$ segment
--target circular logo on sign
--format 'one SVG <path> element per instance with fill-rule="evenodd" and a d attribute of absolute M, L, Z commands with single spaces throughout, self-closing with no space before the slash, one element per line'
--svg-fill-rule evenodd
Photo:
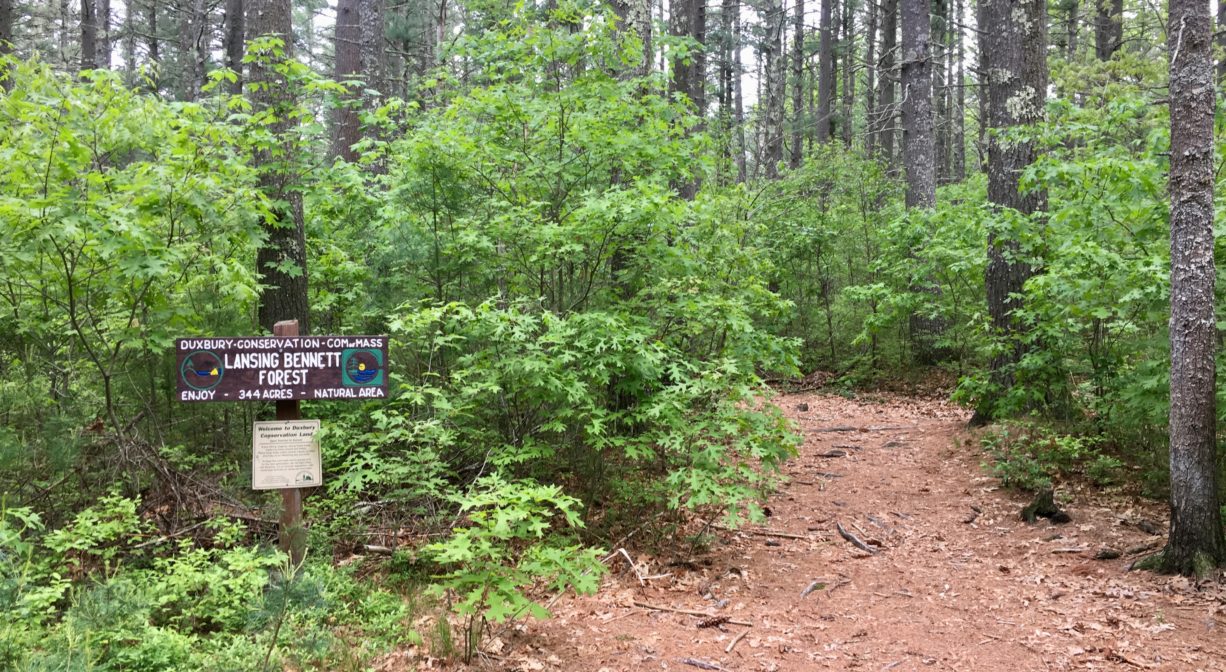
<path fill-rule="evenodd" d="M 346 386 L 356 386 L 379 385 L 383 383 L 383 364 L 382 351 L 371 349 L 347 349 L 342 352 L 342 383 Z"/>
<path fill-rule="evenodd" d="M 224 362 L 216 353 L 205 350 L 198 350 L 189 354 L 183 361 L 180 371 L 182 381 L 190 388 L 196 390 L 208 390 L 217 386 L 221 381 L 224 374 Z"/>

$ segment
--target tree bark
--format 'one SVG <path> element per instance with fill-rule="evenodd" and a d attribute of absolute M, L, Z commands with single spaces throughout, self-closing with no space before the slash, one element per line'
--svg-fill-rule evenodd
<path fill-rule="evenodd" d="M 879 6 L 875 0 L 869 0 L 868 5 L 865 63 L 867 64 L 865 79 L 865 115 L 867 131 L 865 135 L 865 155 L 871 159 L 874 155 L 876 143 L 876 128 L 873 120 L 876 114 L 876 45 L 878 28 Z"/>
<path fill-rule="evenodd" d="M 854 15 L 851 0 L 843 0 L 841 54 L 843 63 L 842 92 L 842 108 L 840 116 L 841 122 L 840 126 L 844 147 L 849 150 L 852 144 L 853 136 L 853 111 L 855 82 L 854 73 Z"/>
<path fill-rule="evenodd" d="M 1066 56 L 1066 60 L 1071 63 L 1076 60 L 1076 54 L 1078 46 L 1078 39 L 1080 15 L 1080 0 L 1064 0 L 1066 15 L 1066 34 L 1065 38 Z"/>
<path fill-rule="evenodd" d="M 232 94 L 241 94 L 243 87 L 243 63 L 245 40 L 244 0 L 225 0 L 224 32 L 224 47 L 226 67 L 238 74 L 237 80 L 230 85 L 229 89 Z"/>
<path fill-rule="evenodd" d="M 266 239 L 257 254 L 257 271 L 262 276 L 257 318 L 261 326 L 270 331 L 277 321 L 297 319 L 302 334 L 309 334 L 308 282 L 302 194 L 297 188 L 294 166 L 297 151 L 291 131 L 294 121 L 290 113 L 295 104 L 292 89 L 275 68 L 272 54 L 263 54 L 250 64 L 249 92 L 255 113 L 271 113 L 274 119 L 268 128 L 279 140 L 270 148 L 257 151 L 254 164 L 260 169 L 259 186 L 271 203 L 271 211 L 262 222 Z M 283 59 L 293 59 L 292 11 L 290 0 L 248 0 L 246 22 L 252 35 L 279 37 L 284 42 Z"/>
<path fill-rule="evenodd" d="M 955 182 L 963 182 L 966 178 L 966 140 L 965 136 L 966 94 L 964 35 L 963 25 L 965 0 L 955 0 L 957 29 L 956 46 L 957 73 L 956 78 L 956 101 L 954 135 L 952 143 L 952 155 L 953 160 L 952 177 Z"/>
<path fill-rule="evenodd" d="M 1161 565 L 1162 571 L 1185 574 L 1203 574 L 1226 558 L 1217 492 L 1215 369 L 1216 332 L 1214 302 L 1215 276 L 1214 253 L 1214 68 L 1211 49 L 1212 26 L 1208 3 L 1203 0 L 1170 0 L 1168 30 L 1170 61 L 1170 148 L 1171 311 L 1169 327 L 1171 352 L 1169 436 L 1170 440 L 1171 508 L 1170 532 Z"/>
<path fill-rule="evenodd" d="M 97 68 L 97 31 L 96 8 L 95 0 L 81 0 L 80 7 L 81 11 L 80 26 L 81 33 L 80 42 L 81 51 L 80 58 L 80 69 L 85 70 L 91 70 Z"/>
<path fill-rule="evenodd" d="M 684 95 L 690 100 L 700 118 L 705 112 L 705 39 L 705 3 L 700 0 L 679 0 L 671 5 L 670 30 L 674 36 L 690 38 L 698 42 L 699 46 L 688 53 L 688 62 L 678 59 L 672 59 L 672 75 L 670 81 L 670 91 Z"/>
<path fill-rule="evenodd" d="M 1006 131 L 1018 126 L 1036 123 L 1042 118 L 1047 81 L 1046 52 L 1046 0 L 981 0 L 981 25 L 993 27 L 981 33 L 981 52 L 985 58 L 988 93 L 988 126 L 995 131 Z M 1025 283 L 1033 274 L 1033 268 L 1022 258 L 1023 252 L 1017 239 L 990 229 L 988 239 L 988 262 L 985 275 L 988 311 L 994 335 L 1004 341 L 1006 347 L 990 361 L 990 374 L 993 390 L 980 400 L 973 423 L 987 422 L 999 415 L 998 403 L 1015 382 L 1014 369 L 1027 350 L 1026 326 L 1014 316 L 1022 308 L 1021 295 Z M 1035 158 L 1035 147 L 1031 142 L 1005 141 L 999 133 L 993 133 L 988 140 L 988 200 L 1000 217 L 1010 217 L 1009 209 L 1027 217 L 1045 208 L 1045 194 L 1037 190 L 1022 193 L 1019 188 L 1019 176 Z"/>
<path fill-rule="evenodd" d="M 738 179 L 738 183 L 744 183 L 748 180 L 747 167 L 747 144 L 745 128 L 743 97 L 743 66 L 741 53 L 742 35 L 742 22 L 740 18 L 740 4 L 736 1 L 735 8 L 736 13 L 733 20 L 733 57 L 734 77 L 733 82 L 734 116 L 733 122 L 737 138 L 737 153 L 736 160 Z"/>
<path fill-rule="evenodd" d="M 903 160 L 906 178 L 905 206 L 909 208 L 929 209 L 935 205 L 935 152 L 933 94 L 931 71 L 929 0 L 901 0 L 902 52 L 901 76 L 902 92 Z"/>
<path fill-rule="evenodd" d="M 359 16 L 361 0 L 338 0 L 335 28 L 335 79 L 340 83 L 362 76 L 361 44 L 362 28 Z M 360 132 L 359 113 L 355 106 L 362 96 L 359 84 L 358 89 L 349 93 L 333 115 L 333 129 L 330 155 L 352 163 L 359 157 L 351 147 L 361 139 Z"/>
<path fill-rule="evenodd" d="M 930 75 L 932 87 L 932 100 L 934 127 L 934 143 L 935 153 L 934 165 L 938 185 L 948 179 L 945 149 L 942 142 L 942 130 L 946 125 L 948 112 L 944 98 L 946 87 L 942 46 L 944 42 L 948 19 L 948 9 L 946 0 L 931 0 L 931 38 L 929 43 Z"/>
<path fill-rule="evenodd" d="M 97 37 L 95 60 L 96 67 L 110 70 L 112 44 L 110 27 L 111 21 L 111 0 L 96 0 L 96 15 Z"/>
<path fill-rule="evenodd" d="M 358 0 L 359 9 L 358 16 L 360 24 L 360 44 L 361 74 L 368 89 L 385 93 L 386 83 L 384 32 L 384 9 L 383 0 Z M 364 99 L 369 97 L 363 94 Z"/>
<path fill-rule="evenodd" d="M 876 125 L 877 141 L 882 159 L 887 166 L 894 166 L 894 150 L 895 86 L 896 76 L 894 72 L 897 47 L 898 0 L 885 0 L 882 15 L 882 40 L 881 53 L 878 70 L 879 82 L 879 92 L 878 97 L 879 111 L 876 117 Z"/>
<path fill-rule="evenodd" d="M 13 36 L 14 4 L 13 0 L 0 0 L 0 57 L 7 55 L 13 52 Z M 0 76 L 4 75 L 3 71 L 0 71 Z"/>
<path fill-rule="evenodd" d="M 1216 41 L 1218 48 L 1222 54 L 1222 58 L 1217 62 L 1217 78 L 1219 83 L 1226 82 L 1226 2 L 1219 0 L 1218 4 Z"/>
<path fill-rule="evenodd" d="M 1099 60 L 1109 60 L 1122 44 L 1123 0 L 1094 0 L 1097 7 L 1095 20 L 1096 36 L 1096 55 Z"/>
<path fill-rule="evenodd" d="M 800 168 L 802 161 L 802 149 L 805 123 L 804 104 L 804 0 L 794 0 L 793 13 L 792 72 L 792 106 L 793 120 L 791 132 L 791 151 L 788 165 L 793 169 Z"/>
<path fill-rule="evenodd" d="M 763 46 L 762 56 L 764 69 L 764 87 L 766 115 L 766 123 L 763 130 L 764 150 L 762 160 L 764 164 L 766 177 L 772 179 L 778 177 L 778 165 L 783 159 L 783 88 L 782 83 L 784 66 L 782 37 L 786 20 L 784 8 L 779 0 L 770 0 L 764 19 L 766 23 L 766 34 Z"/>
<path fill-rule="evenodd" d="M 832 45 L 832 16 L 834 0 L 820 0 L 818 106 L 816 123 L 817 140 L 822 143 L 827 142 L 831 137 L 832 101 L 834 85 L 834 57 Z"/>

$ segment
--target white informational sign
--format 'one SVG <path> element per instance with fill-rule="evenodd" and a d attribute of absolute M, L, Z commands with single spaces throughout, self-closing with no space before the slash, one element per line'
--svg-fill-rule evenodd
<path fill-rule="evenodd" d="M 256 490 L 267 490 L 318 486 L 322 484 L 322 470 L 319 444 L 315 437 L 321 426 L 320 420 L 256 421 L 253 426 L 252 488 Z"/>

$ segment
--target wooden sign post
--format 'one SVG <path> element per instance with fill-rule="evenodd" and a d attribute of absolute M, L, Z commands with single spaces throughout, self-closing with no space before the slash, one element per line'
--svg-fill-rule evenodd
<path fill-rule="evenodd" d="M 300 565 L 304 559 L 306 544 L 306 533 L 302 519 L 302 492 L 300 488 L 286 488 L 281 490 L 283 507 L 279 527 L 280 533 L 279 546 L 282 551 L 288 553 L 294 566 Z M 276 419 L 280 421 L 297 420 L 301 419 L 300 402 L 296 400 L 276 401 Z M 297 337 L 299 333 L 298 320 L 288 320 L 275 323 L 273 330 L 274 337 Z"/>
<path fill-rule="evenodd" d="M 257 489 L 281 489 L 283 507 L 280 519 L 280 547 L 288 553 L 295 566 L 303 561 L 306 545 L 301 488 L 319 485 L 318 447 L 308 452 L 319 421 L 292 422 L 301 419 L 299 400 L 362 400 L 385 399 L 388 395 L 388 338 L 384 336 L 300 336 L 297 320 L 276 322 L 272 337 L 181 338 L 176 341 L 179 401 L 187 402 L 252 401 L 276 401 L 276 420 L 293 424 L 265 431 L 258 428 L 274 423 L 258 423 L 253 430 L 253 486 Z M 268 458 L 269 472 L 257 474 L 256 463 Z"/>

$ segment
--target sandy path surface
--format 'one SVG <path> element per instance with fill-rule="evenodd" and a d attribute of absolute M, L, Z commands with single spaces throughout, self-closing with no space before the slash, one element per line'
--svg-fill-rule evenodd
<path fill-rule="evenodd" d="M 669 564 L 677 559 L 633 554 L 610 561 L 613 570 L 595 596 L 562 599 L 554 608 L 555 619 L 522 625 L 493 662 L 501 669 L 538 670 L 948 670 L 1226 670 L 1226 593 L 1220 584 L 1125 571 L 1139 553 L 1108 561 L 1092 559 L 1104 546 L 1121 551 L 1164 541 L 1136 527 L 1141 520 L 1166 521 L 1161 505 L 1084 488 L 1065 493 L 1071 524 L 1026 524 L 1017 518 L 1026 496 L 1004 490 L 981 469 L 982 453 L 965 432 L 966 412 L 941 401 L 879 395 L 852 400 L 817 394 L 798 394 L 775 400 L 805 433 L 801 454 L 784 468 L 790 480 L 770 501 L 771 515 L 763 526 L 735 532 L 715 530 L 715 541 L 687 565 Z M 703 617 L 637 605 L 701 612 L 751 624 L 698 628 Z M 875 551 L 861 551 L 837 532 L 838 524 Z"/>

